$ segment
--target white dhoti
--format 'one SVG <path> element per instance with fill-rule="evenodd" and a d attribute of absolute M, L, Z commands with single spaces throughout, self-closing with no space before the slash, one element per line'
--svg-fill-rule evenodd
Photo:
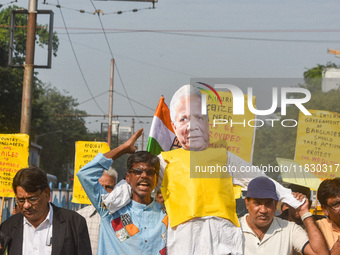
<path fill-rule="evenodd" d="M 237 227 L 228 220 L 216 217 L 204 217 L 202 218 L 195 218 L 172 229 L 169 225 L 167 240 L 167 255 L 225 255 L 229 254 L 234 255 L 243 255 L 243 238 L 241 228 Z"/>

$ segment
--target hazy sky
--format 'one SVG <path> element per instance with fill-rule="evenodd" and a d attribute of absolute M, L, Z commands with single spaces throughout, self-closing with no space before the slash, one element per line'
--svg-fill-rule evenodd
<path fill-rule="evenodd" d="M 190 78 L 302 78 L 306 69 L 331 61 L 339 64 L 339 59 L 327 53 L 327 48 L 340 49 L 340 2 L 335 0 L 285 0 L 240 0 L 236 1 L 210 0 L 160 0 L 155 4 L 156 8 L 124 13 L 120 15 L 109 13 L 152 7 L 151 3 L 79 0 L 65 1 L 60 0 L 59 4 L 64 8 L 56 8 L 57 0 L 46 0 L 49 6 L 38 0 L 38 9 L 51 9 L 54 13 L 54 29 L 58 34 L 60 41 L 58 56 L 52 59 L 52 69 L 39 69 L 39 78 L 62 91 L 64 90 L 78 100 L 80 109 L 86 110 L 88 114 L 107 114 L 109 106 L 110 62 L 113 55 L 118 68 L 114 72 L 115 90 L 124 95 L 126 90 L 130 98 L 142 104 L 133 103 L 134 112 L 127 99 L 118 94 L 114 95 L 114 114 L 123 115 L 152 115 L 161 95 L 165 95 L 165 99 L 168 104 L 172 95 L 179 86 L 190 83 Z M 86 120 L 89 130 L 100 130 L 100 124 L 108 119 L 88 117 Z M 93 13 L 95 8 L 103 11 L 104 15 L 96 15 L 74 11 L 82 9 Z M 28 8 L 28 1 L 18 0 L 17 5 Z M 258 86 L 258 96 L 267 93 L 265 88 Z M 131 125 L 131 118 L 121 119 L 123 125 Z M 136 128 L 142 127 L 137 121 L 151 121 L 151 119 L 136 119 Z M 37 60 L 41 60 L 43 55 L 41 51 L 37 51 Z M 142 126 L 148 131 L 150 123 Z M 10 1 L 0 0 L 1 5 Z M 102 25 L 106 32 L 106 38 L 102 31 Z M 42 18 L 39 23 L 47 23 Z M 72 51 L 71 42 L 76 55 Z M 77 65 L 76 56 L 81 70 Z M 91 97 L 90 90 L 96 102 Z"/>

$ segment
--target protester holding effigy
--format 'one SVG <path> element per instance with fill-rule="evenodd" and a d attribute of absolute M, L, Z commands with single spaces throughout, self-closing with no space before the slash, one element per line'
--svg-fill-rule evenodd
<path fill-rule="evenodd" d="M 223 148 L 215 149 L 208 149 L 209 141 L 209 123 L 206 115 L 202 114 L 201 92 L 191 85 L 185 85 L 175 92 L 170 104 L 170 110 L 172 125 L 182 148 L 166 152 L 162 152 L 159 156 L 161 165 L 158 183 L 161 188 L 169 218 L 170 225 L 168 230 L 167 251 L 169 255 L 188 254 L 229 254 L 236 255 L 243 254 L 243 239 L 236 213 L 236 207 L 233 184 L 245 187 L 253 177 L 264 175 L 262 171 L 230 152 Z M 193 165 L 206 166 L 210 164 L 217 164 L 236 171 L 224 174 L 223 178 L 191 178 L 190 169 Z M 291 191 L 276 183 L 278 192 L 282 201 L 297 207 L 302 204 L 291 195 Z M 117 195 L 113 191 L 104 202 L 112 213 L 120 207 L 114 204 Z M 240 171 L 240 167 L 248 167 L 255 170 L 251 173 L 244 173 Z"/>
<path fill-rule="evenodd" d="M 150 153 L 145 151 L 136 151 L 135 141 L 141 136 L 143 129 L 139 129 L 128 141 L 116 148 L 104 154 L 99 153 L 95 158 L 81 169 L 77 174 L 82 185 L 91 202 L 97 210 L 101 218 L 98 248 L 98 254 L 124 254 L 128 255 L 149 254 L 160 254 L 165 255 L 166 249 L 166 234 L 168 222 L 168 218 L 165 212 L 161 207 L 151 196 L 151 192 L 155 188 L 159 172 L 160 163 L 158 158 Z M 98 181 L 104 170 L 109 168 L 115 159 L 126 153 L 131 154 L 127 161 L 126 185 L 117 184 L 115 188 L 111 193 L 107 193 L 103 187 Z M 120 209 L 112 213 L 103 205 L 103 199 L 113 193 L 119 193 L 114 202 L 120 205 Z"/>

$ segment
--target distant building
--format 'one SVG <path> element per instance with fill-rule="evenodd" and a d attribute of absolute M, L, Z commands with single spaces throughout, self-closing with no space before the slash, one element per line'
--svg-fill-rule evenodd
<path fill-rule="evenodd" d="M 119 139 L 121 143 L 122 141 L 122 143 L 127 141 L 131 136 L 132 135 L 132 131 L 131 127 L 125 126 L 119 126 Z"/>
<path fill-rule="evenodd" d="M 29 157 L 28 161 L 29 165 L 36 166 L 36 167 L 40 167 L 40 155 L 42 148 L 43 147 L 35 143 L 30 143 L 29 153 Z"/>
<path fill-rule="evenodd" d="M 338 68 L 328 68 L 323 72 L 322 79 L 322 92 L 327 92 L 333 89 L 337 90 L 338 89 L 340 88 L 340 69 Z"/>
<path fill-rule="evenodd" d="M 120 144 L 125 142 L 131 137 L 132 133 L 132 128 L 128 126 L 121 126 L 119 122 L 120 121 L 112 121 L 112 136 L 118 136 L 119 142 Z"/>

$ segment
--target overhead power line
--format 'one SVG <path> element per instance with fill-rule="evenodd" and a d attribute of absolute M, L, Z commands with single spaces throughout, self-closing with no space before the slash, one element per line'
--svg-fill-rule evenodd
<path fill-rule="evenodd" d="M 14 0 L 7 3 L 1 4 L 0 3 L 0 8 L 7 5 L 17 2 L 17 0 Z"/>
<path fill-rule="evenodd" d="M 156 32 L 169 33 L 339 33 L 340 29 L 280 29 L 272 30 L 274 29 L 269 30 L 253 29 L 255 30 L 249 29 L 230 29 L 226 30 L 208 29 L 204 30 L 200 29 L 201 30 L 189 29 L 170 29 L 172 30 L 166 29 L 140 29 L 118 28 L 106 28 L 105 31 L 126 32 L 153 32 L 158 33 Z M 69 27 L 68 30 L 102 30 L 101 28 L 79 27 Z M 63 29 L 63 27 L 54 27 L 57 29 Z"/>
<path fill-rule="evenodd" d="M 130 10 L 119 11 L 111 12 L 104 12 L 103 10 L 97 9 L 96 8 L 94 12 L 83 10 L 85 9 L 77 9 L 64 6 L 60 5 L 58 1 L 58 4 L 56 5 L 57 4 L 52 4 L 45 1 L 44 0 L 43 4 L 53 6 L 60 9 L 65 9 L 84 14 L 88 14 L 95 15 L 93 14 L 110 15 L 117 14 L 119 15 L 125 13 L 131 12 L 134 13 L 139 11 L 155 9 L 155 7 L 137 8 L 139 9 L 135 8 Z"/>
<path fill-rule="evenodd" d="M 120 80 L 126 96 L 128 98 L 129 102 L 130 105 L 135 115 L 137 115 L 137 114 L 128 95 L 126 88 L 123 81 L 119 70 L 117 64 L 116 60 L 114 63 L 114 65 L 116 68 L 118 76 Z M 114 59 L 113 53 L 107 37 L 105 31 L 100 15 L 98 13 L 98 18 L 100 22 L 101 27 L 104 34 L 105 39 L 111 55 L 111 58 Z M 96 12 L 97 9 L 94 4 L 92 0 L 90 0 L 90 1 L 93 6 Z"/>
<path fill-rule="evenodd" d="M 155 109 L 150 107 L 135 100 L 124 95 L 124 94 L 117 92 L 119 91 L 114 90 L 114 94 L 115 93 L 134 102 L 137 104 L 142 106 L 152 111 L 156 110 Z M 110 92 L 108 91 L 110 90 L 108 90 L 94 97 L 96 98 L 103 95 Z M 94 99 L 91 98 L 89 99 L 88 99 L 79 103 L 80 104 L 78 105 L 83 104 Z"/>
<path fill-rule="evenodd" d="M 81 67 L 77 56 L 73 46 L 72 41 L 69 34 L 68 35 L 68 31 L 64 17 L 61 8 L 60 11 L 62 19 L 64 25 L 68 36 L 72 51 L 76 61 L 78 67 L 84 82 L 92 98 L 97 106 L 100 110 L 101 112 L 105 114 L 105 113 L 98 104 L 94 97 L 90 88 L 86 80 L 83 72 Z M 59 0 L 57 0 L 58 2 L 59 5 Z"/>

